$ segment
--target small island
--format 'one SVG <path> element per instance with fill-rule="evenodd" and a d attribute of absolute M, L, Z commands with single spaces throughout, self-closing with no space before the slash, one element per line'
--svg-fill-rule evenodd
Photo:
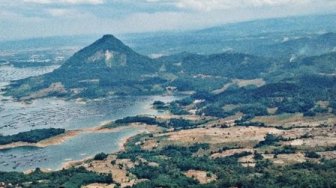
<path fill-rule="evenodd" d="M 31 130 L 26 132 L 22 132 L 17 134 L 11 135 L 5 135 L 7 136 L 0 135 L 0 145 L 4 145 L 13 143 L 18 142 L 36 143 L 43 140 L 65 133 L 65 129 L 51 128 L 47 128 L 49 129 L 39 129 Z"/>

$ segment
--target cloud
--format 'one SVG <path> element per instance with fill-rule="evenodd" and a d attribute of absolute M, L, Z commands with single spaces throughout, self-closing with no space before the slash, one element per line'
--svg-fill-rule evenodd
<path fill-rule="evenodd" d="M 103 4 L 104 2 L 104 0 L 25 0 L 23 1 L 28 3 L 45 4 L 97 4 L 95 5 L 99 4 Z"/>
<path fill-rule="evenodd" d="M 69 10 L 65 9 L 49 9 L 48 11 L 50 15 L 57 17 L 58 16 L 63 16 L 67 14 L 69 14 Z"/>
<path fill-rule="evenodd" d="M 224 10 L 233 9 L 246 8 L 253 7 L 251 8 L 262 7 L 270 7 L 288 5 L 290 6 L 304 4 L 311 2 L 315 0 L 145 0 L 146 2 L 151 3 L 159 3 L 170 4 L 175 6 L 180 9 L 189 9 L 199 11 L 205 11 Z"/>
<path fill-rule="evenodd" d="M 57 8 L 50 8 L 52 9 L 47 9 L 46 12 L 50 15 L 54 17 L 81 17 L 85 14 L 83 13 L 82 12 L 75 9 L 71 9 Z"/>
<path fill-rule="evenodd" d="M 322 14 L 336 13 L 336 0 L 0 0 L 0 28 L 7 28 L 0 30 L 0 40 L 41 36 L 69 35 L 82 34 L 123 33 L 137 32 L 199 29 L 229 23 L 256 19 L 282 17 L 297 15 Z"/>

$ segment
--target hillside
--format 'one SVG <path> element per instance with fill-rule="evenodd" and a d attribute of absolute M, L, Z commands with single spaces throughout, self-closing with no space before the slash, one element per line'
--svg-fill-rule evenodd
<path fill-rule="evenodd" d="M 273 63 L 267 59 L 260 57 L 238 53 L 225 53 L 210 55 L 199 55 L 186 53 L 185 55 L 178 55 L 157 59 L 151 59 L 137 53 L 123 43 L 118 39 L 111 35 L 105 35 L 100 39 L 76 53 L 64 63 L 61 67 L 50 73 L 43 75 L 13 82 L 7 90 L 5 94 L 24 100 L 52 96 L 95 98 L 113 95 L 146 95 L 166 92 L 166 88 L 175 87 L 178 91 L 195 90 L 210 90 L 225 84 L 228 80 L 237 78 L 242 79 L 249 79 L 258 78 L 263 74 L 268 73 Z"/>
<path fill-rule="evenodd" d="M 18 98 L 28 99 L 54 95 L 59 96 L 75 96 L 93 98 L 121 92 L 128 93 L 155 93 L 151 87 L 153 84 L 162 82 L 155 74 L 159 68 L 154 61 L 147 57 L 141 55 L 135 52 L 112 35 L 106 35 L 92 44 L 76 53 L 63 64 L 62 66 L 51 73 L 36 77 L 29 78 L 12 83 L 6 94 L 12 95 Z"/>
<path fill-rule="evenodd" d="M 160 94 L 173 91 L 191 91 L 196 92 L 195 96 L 201 95 L 214 100 L 207 103 L 199 113 L 203 113 L 216 116 L 217 112 L 221 105 L 238 104 L 243 106 L 228 113 L 220 112 L 220 116 L 232 114 L 240 110 L 265 114 L 267 108 L 280 108 L 279 112 L 301 112 L 306 113 L 314 111 L 314 105 L 320 100 L 334 102 L 334 97 L 330 91 L 335 91 L 333 83 L 335 70 L 334 66 L 335 52 L 311 57 L 299 57 L 292 61 L 281 60 L 239 53 L 227 52 L 218 54 L 206 55 L 195 54 L 187 52 L 155 59 L 151 59 L 134 51 L 112 35 L 105 35 L 94 43 L 76 53 L 59 68 L 51 73 L 14 82 L 6 89 L 6 94 L 22 100 L 53 96 L 58 96 L 70 98 L 96 98 L 115 95 L 143 95 Z M 287 102 L 275 101 L 275 97 L 284 97 Z M 319 84 L 325 86 L 324 90 L 317 89 Z M 304 109 L 292 108 L 300 106 Z M 330 38 L 333 34 L 326 34 Z M 283 92 L 277 90 L 283 88 Z M 301 101 L 299 106 L 297 101 Z"/>
<path fill-rule="evenodd" d="M 318 55 L 331 51 L 324 51 L 325 48 L 319 49 L 313 48 L 318 45 L 323 47 L 324 43 L 318 38 L 323 38 L 326 33 L 335 33 L 335 13 L 328 15 L 321 15 L 293 17 L 265 19 L 227 24 L 222 25 L 195 31 L 158 33 L 138 34 L 123 36 L 126 42 L 132 44 L 132 48 L 136 49 L 138 52 L 149 55 L 154 54 L 158 54 L 167 55 L 187 51 L 193 53 L 209 54 L 220 53 L 227 51 L 246 53 L 256 55 L 262 55 L 267 54 L 268 56 L 281 57 L 285 55 L 286 60 L 292 57 L 287 54 L 296 53 L 296 49 L 291 47 L 297 44 L 303 47 L 304 41 L 315 41 L 319 43 L 315 44 L 308 42 L 307 46 L 310 50 L 305 53 L 302 49 L 300 55 L 308 56 L 313 55 Z M 335 40 L 329 40 L 327 44 L 331 43 L 335 43 Z M 286 45 L 289 45 L 290 49 L 285 49 Z M 312 54 L 309 52 L 315 52 Z"/>

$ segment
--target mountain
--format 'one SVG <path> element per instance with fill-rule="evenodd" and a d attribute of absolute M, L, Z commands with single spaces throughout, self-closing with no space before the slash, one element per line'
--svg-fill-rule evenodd
<path fill-rule="evenodd" d="M 157 83 L 159 83 L 163 80 L 157 78 L 156 72 L 159 70 L 159 66 L 151 59 L 135 52 L 112 35 L 104 35 L 103 37 L 87 47 L 84 48 L 76 53 L 70 58 L 58 69 L 50 73 L 43 75 L 13 82 L 7 91 L 7 95 L 12 95 L 18 98 L 27 99 L 53 95 L 59 95 L 83 97 L 91 97 L 104 96 L 112 94 L 133 93 L 155 93 L 151 86 Z"/>
<path fill-rule="evenodd" d="M 298 83 L 301 75 L 325 75 L 334 74 L 335 53 L 330 53 L 318 56 L 310 57 L 300 57 L 292 61 L 285 61 L 274 58 L 269 58 L 241 53 L 227 52 L 209 55 L 195 54 L 186 52 L 154 59 L 142 55 L 136 52 L 112 35 L 105 35 L 95 42 L 79 51 L 71 57 L 59 68 L 50 73 L 43 75 L 29 78 L 12 82 L 5 92 L 15 98 L 25 100 L 50 96 L 62 96 L 74 98 L 82 97 L 85 98 L 95 98 L 116 95 L 143 95 L 160 94 L 169 91 L 173 88 L 178 91 L 205 91 L 210 92 L 226 90 L 230 86 L 238 87 L 251 86 L 258 86 L 270 83 L 285 82 L 289 81 Z M 317 40 L 324 41 L 334 37 L 334 34 L 325 34 L 322 39 Z M 325 42 L 326 46 L 330 46 L 329 42 Z"/>
<path fill-rule="evenodd" d="M 335 32 L 336 31 L 333 25 L 336 24 L 336 14 L 328 14 L 324 15 L 320 15 L 298 16 L 286 17 L 278 18 L 262 19 L 242 22 L 236 23 L 226 24 L 221 26 L 217 26 L 210 28 L 203 29 L 198 31 L 198 33 L 206 34 L 217 33 L 229 35 L 245 35 L 251 33 L 255 35 L 259 34 L 272 33 L 295 33 L 295 34 L 304 32 L 305 33 L 315 33 L 323 31 Z"/>
<path fill-rule="evenodd" d="M 167 71 L 174 72 L 182 72 L 189 75 L 210 75 L 214 77 L 241 78 L 244 79 L 254 78 L 258 78 L 262 73 L 268 72 L 272 65 L 271 59 L 267 59 L 265 58 L 247 54 L 239 53 L 233 53 L 227 52 L 218 54 L 204 55 L 185 53 L 178 54 L 170 56 L 162 57 L 158 59 L 167 67 Z"/>
<path fill-rule="evenodd" d="M 122 81 L 126 76 L 128 80 L 136 80 L 143 79 L 142 76 L 147 73 L 151 73 L 155 72 L 156 68 L 154 62 L 150 58 L 141 55 L 135 52 L 112 35 L 104 35 L 103 37 L 87 47 L 74 54 L 60 69 L 56 70 L 53 74 L 61 73 L 61 74 L 65 71 L 71 72 L 75 71 L 81 76 L 71 78 L 80 81 L 80 79 L 90 79 L 94 78 L 103 80 L 107 81 L 107 77 L 113 75 L 113 80 L 110 80 L 112 83 Z M 89 74 L 88 74 L 87 70 L 90 70 Z"/>
<path fill-rule="evenodd" d="M 210 55 L 202 55 L 185 53 L 154 59 L 139 54 L 112 35 L 105 35 L 92 44 L 84 48 L 76 53 L 71 57 L 59 68 L 50 73 L 13 82 L 6 90 L 6 94 L 24 100 L 50 96 L 57 96 L 94 98 L 112 95 L 145 95 L 162 93 L 166 92 L 166 88 L 175 88 L 179 91 L 194 90 L 211 90 L 221 87 L 232 79 L 256 79 L 269 72 L 274 63 L 268 59 L 251 55 L 236 53 L 225 53 Z"/>
<path fill-rule="evenodd" d="M 307 56 L 320 55 L 326 53 L 332 52 L 336 50 L 336 33 L 323 33 L 325 34 L 309 35 L 309 36 L 286 38 L 286 37 L 281 41 L 275 44 L 267 45 L 261 45 L 256 48 L 250 50 L 249 53 L 257 54 L 262 56 L 277 57 L 285 57 L 292 61 L 296 58 L 302 56 Z"/>
<path fill-rule="evenodd" d="M 237 79 L 245 80 L 262 79 L 271 72 L 273 67 L 276 65 L 276 61 L 269 58 L 265 58 L 247 54 L 226 52 L 225 53 L 206 55 L 183 53 L 159 58 L 158 61 L 160 61 L 166 69 L 167 72 L 173 73 L 177 77 L 169 84 L 175 87 L 179 90 L 210 91 L 221 88 L 226 84 L 231 83 L 232 80 L 239 80 Z"/>
<path fill-rule="evenodd" d="M 303 58 L 292 63 L 291 67 L 298 70 L 296 72 L 300 73 L 304 73 L 324 75 L 335 76 L 336 74 L 336 52 L 332 52 L 332 53 L 323 54 L 321 55 Z"/>
<path fill-rule="evenodd" d="M 263 49 L 274 48 L 279 47 L 279 50 L 273 50 L 273 52 L 282 52 L 281 49 L 286 51 L 281 44 L 286 41 L 301 42 L 295 39 L 317 37 L 326 33 L 335 33 L 336 14 L 330 14 L 328 15 L 321 15 L 305 16 L 265 19 L 244 22 L 232 23 L 213 27 L 195 31 L 177 32 L 161 33 L 163 32 L 128 35 L 122 38 L 129 44 L 132 44 L 132 48 L 143 54 L 164 54 L 166 55 L 179 53 L 185 51 L 193 53 L 207 54 L 220 53 L 228 51 L 232 51 L 257 55 L 263 55 Z M 271 53 L 266 55 L 278 57 L 284 54 Z M 322 52 L 327 54 L 327 51 Z M 287 59 L 287 52 L 285 54 Z M 304 55 L 310 55 L 309 53 Z"/>
<path fill-rule="evenodd" d="M 281 43 L 291 43 L 300 42 L 300 39 L 318 36 L 324 33 L 335 33 L 336 14 L 328 14 L 324 15 L 318 15 L 290 17 L 267 19 L 262 19 L 250 21 L 231 23 L 204 29 L 191 31 L 142 33 L 117 35 L 133 49 L 142 54 L 149 55 L 159 55 L 157 54 L 167 55 L 179 53 L 185 51 L 193 53 L 207 54 L 220 53 L 228 51 L 232 51 L 257 55 L 264 55 L 264 49 L 273 48 L 272 53 L 267 53 L 266 55 L 279 57 L 285 52 L 287 51 Z M 88 35 L 86 36 L 74 36 L 52 37 L 39 38 L 14 41 L 0 41 L 0 50 L 17 50 L 37 48 L 51 48 L 69 46 L 73 46 L 84 47 L 98 37 L 95 35 Z M 287 59 L 288 53 L 285 53 Z M 327 54 L 327 51 L 322 52 Z M 295 49 L 289 52 L 295 51 Z"/>

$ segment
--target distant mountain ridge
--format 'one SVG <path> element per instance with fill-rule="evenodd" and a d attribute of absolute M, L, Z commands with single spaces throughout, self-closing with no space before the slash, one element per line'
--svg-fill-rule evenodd
<path fill-rule="evenodd" d="M 319 32 L 323 31 L 324 32 L 334 32 L 336 31 L 335 27 L 332 26 L 336 24 L 336 14 L 328 14 L 324 15 L 297 16 L 286 17 L 263 19 L 259 19 L 250 21 L 246 21 L 235 23 L 225 24 L 221 26 L 217 26 L 200 30 L 197 32 L 201 33 L 222 32 L 226 33 L 227 32 L 245 33 L 256 33 L 261 34 L 259 33 L 280 32 L 302 32 L 302 31 L 310 33 Z"/>
<path fill-rule="evenodd" d="M 112 35 L 104 35 L 104 36 L 76 53 L 71 57 L 59 68 L 50 73 L 43 75 L 13 82 L 7 90 L 7 95 L 11 95 L 19 99 L 30 99 L 49 96 L 60 96 L 75 97 L 94 98 L 112 95 L 146 95 L 162 93 L 166 92 L 166 88 L 173 87 L 181 91 L 198 89 L 215 88 L 219 86 L 229 78 L 258 78 L 262 72 L 266 72 L 271 64 L 267 63 L 264 58 L 244 54 L 226 53 L 206 56 L 187 53 L 171 57 L 166 60 L 160 59 L 151 59 L 136 52 Z M 198 85 L 197 83 L 210 83 L 207 85 Z"/>
<path fill-rule="evenodd" d="M 242 87 L 250 85 L 249 83 L 253 83 L 258 86 L 269 83 L 294 80 L 290 82 L 297 82 L 300 77 L 305 74 L 316 75 L 326 74 L 330 75 L 334 75 L 334 67 L 335 53 L 332 53 L 314 57 L 307 58 L 299 57 L 292 61 L 233 52 L 226 52 L 209 55 L 203 55 L 190 53 L 186 52 L 174 55 L 153 59 L 139 54 L 112 35 L 104 35 L 104 36 L 76 53 L 71 57 L 59 68 L 50 73 L 13 82 L 6 90 L 6 95 L 11 95 L 18 99 L 25 100 L 51 96 L 60 96 L 74 98 L 96 98 L 114 95 L 144 95 L 163 94 L 172 90 L 179 91 L 224 91 L 226 87 Z M 334 37 L 334 34 L 325 34 L 330 38 Z"/>

